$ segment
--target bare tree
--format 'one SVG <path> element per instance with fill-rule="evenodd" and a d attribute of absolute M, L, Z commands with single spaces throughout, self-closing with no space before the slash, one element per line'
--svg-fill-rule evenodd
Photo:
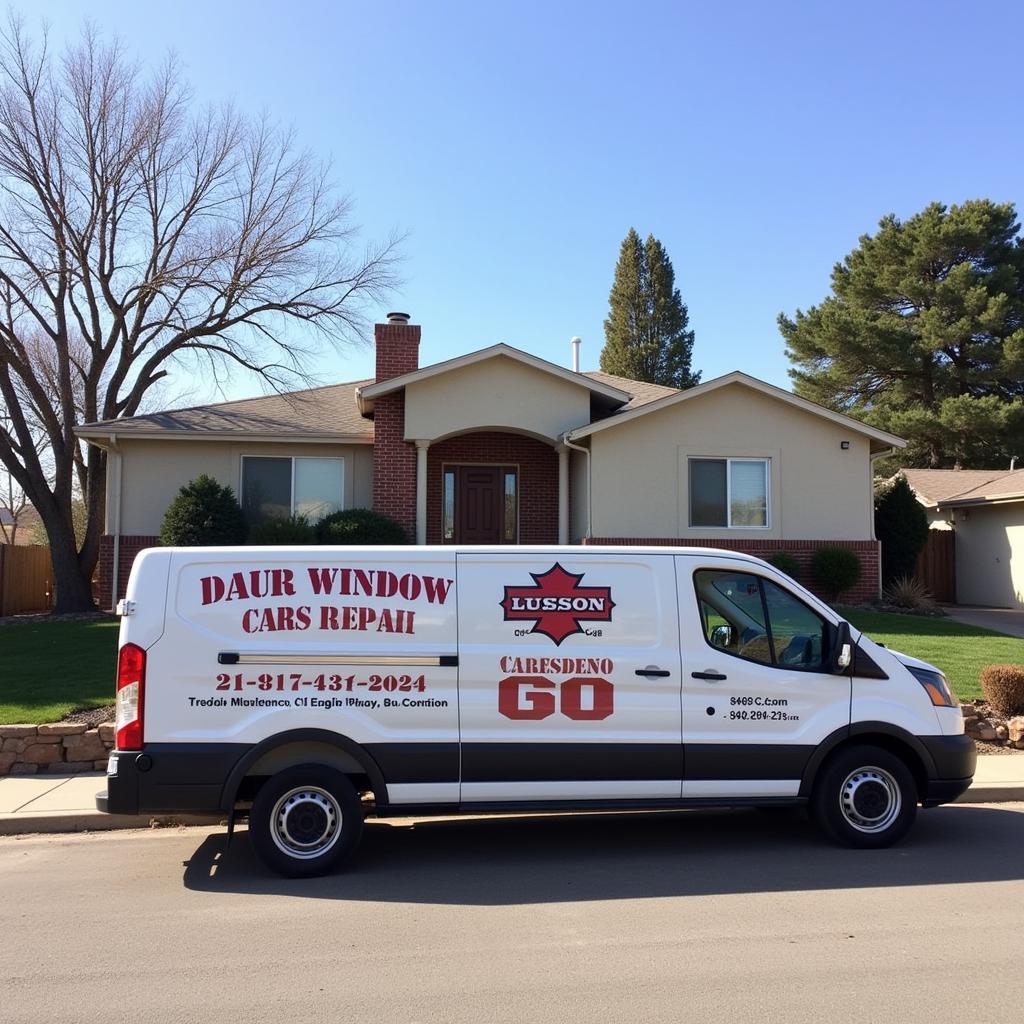
<path fill-rule="evenodd" d="M 57 58 L 29 36 L 14 16 L 0 35 L 0 414 L 0 460 L 36 508 L 47 531 L 57 586 L 57 612 L 92 608 L 90 581 L 99 550 L 106 472 L 105 452 L 81 444 L 73 433 L 78 423 L 135 415 L 149 392 L 177 366 L 222 378 L 233 367 L 251 371 L 279 389 L 295 379 L 317 347 L 352 340 L 364 331 L 366 303 L 379 303 L 394 283 L 395 238 L 374 249 L 356 251 L 349 202 L 333 193 L 327 168 L 296 147 L 291 133 L 227 107 L 197 109 L 172 59 L 147 79 L 115 43 L 107 45 L 92 28 Z M 88 525 L 81 543 L 75 542 L 72 503 L 76 491 L 85 501 Z M 32 436 L 42 429 L 46 450 L 38 453 Z"/>

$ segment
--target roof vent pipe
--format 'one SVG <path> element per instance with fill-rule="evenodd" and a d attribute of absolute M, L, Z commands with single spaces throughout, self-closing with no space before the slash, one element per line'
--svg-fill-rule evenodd
<path fill-rule="evenodd" d="M 387 322 L 391 324 L 408 324 L 411 318 L 410 314 L 402 312 L 389 312 L 386 314 Z"/>
<path fill-rule="evenodd" d="M 571 339 L 572 357 L 572 368 L 574 372 L 579 373 L 580 371 L 580 355 L 581 337 L 575 336 Z"/>

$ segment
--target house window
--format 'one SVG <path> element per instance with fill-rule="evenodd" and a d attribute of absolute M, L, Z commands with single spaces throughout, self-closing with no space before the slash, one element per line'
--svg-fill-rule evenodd
<path fill-rule="evenodd" d="M 740 528 L 768 528 L 769 467 L 771 460 L 732 458 L 723 459 L 701 458 L 690 458 L 689 463 L 689 523 L 691 527 Z"/>
<path fill-rule="evenodd" d="M 314 523 L 344 506 L 344 458 L 271 457 L 242 456 L 242 506 L 249 522 L 258 522 L 270 518 L 284 518 L 301 515 Z"/>

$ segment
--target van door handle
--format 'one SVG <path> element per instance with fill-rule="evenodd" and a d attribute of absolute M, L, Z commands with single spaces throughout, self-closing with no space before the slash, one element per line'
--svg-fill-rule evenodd
<path fill-rule="evenodd" d="M 634 673 L 638 676 L 647 677 L 667 677 L 671 675 L 670 671 L 658 668 L 654 666 L 647 666 L 649 667 L 636 669 Z"/>
<path fill-rule="evenodd" d="M 709 670 L 704 671 L 695 671 L 691 673 L 692 678 L 714 681 L 720 681 L 728 678 L 725 674 Z"/>

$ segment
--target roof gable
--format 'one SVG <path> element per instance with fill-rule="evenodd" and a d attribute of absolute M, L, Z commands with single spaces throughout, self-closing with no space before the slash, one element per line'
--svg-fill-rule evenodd
<path fill-rule="evenodd" d="M 503 343 L 499 343 L 455 358 L 438 363 L 392 378 L 360 387 L 357 392 L 360 409 L 365 416 L 372 412 L 373 402 L 376 398 L 447 372 L 465 368 L 480 362 L 498 357 L 508 358 L 586 389 L 617 407 L 624 405 L 632 398 L 631 393 L 589 375 L 576 372 Z"/>
<path fill-rule="evenodd" d="M 865 435 L 883 447 L 900 448 L 906 447 L 906 441 L 897 436 L 870 426 L 852 417 L 833 411 L 801 397 L 739 371 L 735 371 L 683 391 L 677 391 L 570 432 L 570 439 L 577 440 L 603 430 L 610 429 L 643 415 L 665 409 L 713 392 L 728 385 L 737 384 L 744 386 L 806 412 L 837 423 L 850 430 Z"/>

